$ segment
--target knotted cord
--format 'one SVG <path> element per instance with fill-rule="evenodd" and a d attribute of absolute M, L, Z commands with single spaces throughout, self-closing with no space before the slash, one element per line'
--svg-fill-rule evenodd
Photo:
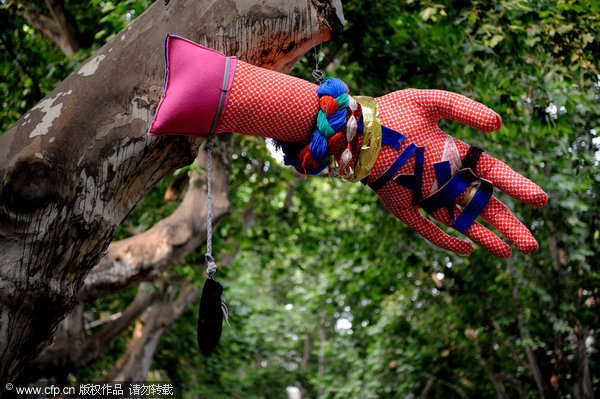
<path fill-rule="evenodd" d="M 212 237 L 213 233 L 212 226 L 212 150 L 214 146 L 214 139 L 209 135 L 205 148 L 207 155 L 207 227 L 206 225 L 207 233 L 207 250 L 205 257 L 207 265 L 207 269 L 206 271 L 209 279 L 214 279 L 214 274 L 217 270 L 217 266 L 212 255 Z M 225 298 L 221 296 L 221 308 L 227 325 L 229 326 L 228 315 L 228 310 Z"/>

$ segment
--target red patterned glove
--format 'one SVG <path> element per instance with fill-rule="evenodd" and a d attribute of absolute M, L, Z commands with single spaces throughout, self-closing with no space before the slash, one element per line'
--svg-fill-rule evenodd
<path fill-rule="evenodd" d="M 358 170 L 362 158 L 380 144 L 367 177 L 355 176 L 374 189 L 385 205 L 395 216 L 428 240 L 445 249 L 465 255 L 474 250 L 470 242 L 448 235 L 422 214 L 419 208 L 425 208 L 433 218 L 462 232 L 473 241 L 497 257 L 505 258 L 511 255 L 511 248 L 496 235 L 474 220 L 478 215 L 495 227 L 523 253 L 534 253 L 539 246 L 529 231 L 504 204 L 492 196 L 492 186 L 529 205 L 540 207 L 546 203 L 547 195 L 535 184 L 512 170 L 502 162 L 444 133 L 438 126 L 438 120 L 446 118 L 466 124 L 484 132 L 500 129 L 501 118 L 488 108 L 463 96 L 445 91 L 406 89 L 375 99 L 376 110 L 363 105 L 352 111 L 352 99 L 348 107 L 346 121 L 356 117 L 359 133 L 352 137 L 348 133 L 348 122 L 336 136 L 330 137 L 327 152 L 338 164 L 346 147 L 352 156 L 350 163 Z M 217 80 L 212 73 L 209 83 L 196 73 L 186 73 L 181 70 L 206 65 L 207 59 L 214 56 L 214 52 L 179 37 L 169 36 L 167 42 L 168 77 L 164 95 L 150 130 L 150 134 L 188 134 L 204 136 L 228 131 L 277 139 L 293 152 L 295 142 L 303 165 L 306 153 L 314 139 L 315 118 L 324 101 L 317 93 L 317 86 L 309 82 L 233 60 L 224 67 L 228 70 L 234 69 L 233 81 L 228 72 Z M 211 84 L 216 92 L 221 92 L 222 108 L 212 104 L 210 113 L 186 113 L 191 107 L 201 111 Z M 377 111 L 383 130 L 378 143 L 361 132 L 370 130 L 368 114 L 374 114 L 375 124 Z M 176 80 L 178 76 L 196 76 L 199 100 L 188 97 L 196 83 Z M 179 111 L 190 121 L 182 125 Z M 357 99 L 362 105 L 369 101 Z M 211 125 L 211 129 L 197 127 Z"/>
<path fill-rule="evenodd" d="M 426 197 L 433 194 L 433 190 L 438 189 L 434 164 L 441 161 L 451 161 L 453 174 L 462 167 L 457 164 L 466 156 L 470 146 L 444 133 L 438 126 L 438 122 L 442 117 L 463 123 L 486 133 L 500 129 L 501 123 L 500 116 L 488 108 L 461 95 L 445 91 L 408 89 L 392 93 L 376 99 L 380 109 L 381 123 L 406 135 L 408 141 L 424 148 L 424 160 L 422 177 L 422 195 Z M 410 190 L 390 180 L 376 192 L 387 207 L 395 216 L 428 240 L 445 249 L 462 254 L 467 254 L 473 251 L 471 243 L 448 235 L 420 213 L 417 207 L 412 206 Z M 502 162 L 482 152 L 473 172 L 478 176 L 491 182 L 494 186 L 518 200 L 536 207 L 542 207 L 547 201 L 547 196 L 539 186 L 514 171 Z M 537 252 L 538 244 L 529 231 L 502 202 L 492 196 L 480 216 L 496 228 L 523 253 Z M 511 250 L 508 245 L 488 229 L 475 221 L 463 232 L 466 236 L 495 256 L 505 258 L 510 256 Z M 384 145 L 366 184 L 373 184 L 394 161 L 402 150 Z M 454 226 L 448 211 L 445 207 L 431 213 L 433 218 L 449 226 Z M 404 165 L 397 174 L 413 174 L 414 165 L 414 160 Z M 452 206 L 456 216 L 460 213 L 457 204 L 461 203 L 464 195 L 457 198 Z"/>

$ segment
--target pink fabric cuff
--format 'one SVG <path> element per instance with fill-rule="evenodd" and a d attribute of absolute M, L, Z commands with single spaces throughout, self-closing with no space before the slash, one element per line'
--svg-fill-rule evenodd
<path fill-rule="evenodd" d="M 166 75 L 164 93 L 149 130 L 149 135 L 162 135 L 166 134 L 181 135 L 206 136 L 215 132 L 216 125 L 224 113 L 230 89 L 232 84 L 237 61 L 235 57 L 227 57 L 217 51 L 206 48 L 180 36 L 168 33 L 165 42 Z"/>

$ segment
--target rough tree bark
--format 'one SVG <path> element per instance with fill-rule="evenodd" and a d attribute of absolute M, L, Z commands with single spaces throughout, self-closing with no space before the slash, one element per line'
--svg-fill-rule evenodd
<path fill-rule="evenodd" d="M 341 7 L 332 5 L 330 0 L 270 0 L 253 2 L 241 0 L 172 0 L 168 2 L 157 2 L 96 53 L 4 134 L 0 139 L 0 291 L 0 389 L 16 377 L 49 340 L 60 321 L 78 302 L 78 293 L 89 271 L 100 261 L 120 223 L 149 189 L 168 173 L 192 162 L 196 156 L 201 139 L 184 137 L 148 137 L 146 132 L 161 95 L 164 74 L 163 43 L 166 32 L 178 33 L 202 44 L 254 64 L 283 71 L 289 70 L 304 53 L 342 28 Z"/>
<path fill-rule="evenodd" d="M 145 232 L 124 240 L 112 242 L 98 265 L 89 273 L 79 294 L 81 302 L 76 309 L 82 306 L 83 302 L 109 295 L 140 282 L 157 279 L 169 268 L 177 264 L 188 254 L 206 240 L 206 207 L 201 205 L 206 203 L 206 174 L 191 173 L 188 189 L 181 203 L 173 213 Z M 165 319 L 163 314 L 155 312 L 157 308 L 163 309 L 172 301 L 177 301 L 171 291 L 160 294 L 143 288 L 141 283 L 135 299 L 120 315 L 95 334 L 91 334 L 83 328 L 84 316 L 82 312 L 73 311 L 60 323 L 51 345 L 47 346 L 35 360 L 27 366 L 21 376 L 21 381 L 28 382 L 55 375 L 58 371 L 65 374 L 90 365 L 106 348 L 144 313 L 145 322 L 137 327 L 132 340 L 135 344 L 130 344 L 122 358 L 135 359 L 145 359 L 148 365 L 159 339 L 181 314 L 168 312 L 173 317 Z M 217 224 L 231 212 L 228 194 L 231 171 L 231 157 L 233 142 L 233 134 L 222 134 L 213 150 L 213 225 Z M 121 380 L 134 380 L 130 376 L 140 377 L 140 368 L 130 361 L 121 360 L 118 367 Z M 206 170 L 206 156 L 204 151 L 200 151 L 195 161 Z M 190 295 L 184 303 L 191 303 L 196 296 Z M 164 319 L 157 329 L 155 318 Z M 147 337 L 152 336 L 153 340 L 140 340 L 142 336 Z M 171 302 L 173 309 L 180 306 Z M 146 311 L 147 306 L 152 306 L 152 311 Z M 147 348 L 140 343 L 146 343 Z"/>
<path fill-rule="evenodd" d="M 79 299 L 85 301 L 100 298 L 120 290 L 131 287 L 141 281 L 148 281 L 159 277 L 163 272 L 176 264 L 206 240 L 206 224 L 207 208 L 201 205 L 206 204 L 206 176 L 194 172 L 189 181 L 189 187 L 180 205 L 171 215 L 160 221 L 148 230 L 130 238 L 114 242 L 109 245 L 107 252 L 96 266 L 89 272 L 79 293 Z M 233 139 L 233 135 L 221 135 L 213 153 L 213 165 L 214 171 L 212 180 L 213 196 L 213 223 L 217 224 L 231 212 L 228 197 Z M 206 170 L 206 154 L 202 150 L 195 161 Z"/>
<path fill-rule="evenodd" d="M 102 328 L 97 334 L 89 335 L 84 328 L 83 303 L 78 304 L 72 312 L 60 323 L 54 338 L 54 342 L 50 345 L 28 366 L 20 377 L 23 382 L 33 381 L 45 376 L 55 376 L 60 380 L 67 380 L 68 373 L 87 366 L 94 360 L 122 333 L 139 318 L 146 309 L 159 298 L 159 292 L 148 289 L 141 284 L 139 290 L 135 298 L 119 317 Z"/>

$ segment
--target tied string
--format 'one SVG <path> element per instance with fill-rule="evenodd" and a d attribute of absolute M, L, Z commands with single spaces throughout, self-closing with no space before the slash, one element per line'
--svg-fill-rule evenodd
<path fill-rule="evenodd" d="M 358 121 L 361 116 L 361 109 L 357 102 L 348 94 L 348 88 L 340 79 L 330 78 L 325 78 L 316 90 L 319 97 L 319 109 L 316 119 L 316 126 L 311 141 L 303 144 L 289 143 L 278 140 L 277 144 L 284 152 L 284 164 L 294 166 L 300 173 L 316 175 L 328 167 L 332 177 L 346 177 L 352 174 L 350 163 L 352 159 L 351 143 L 356 136 Z M 337 162 L 337 167 L 331 167 L 332 159 Z M 344 151 L 340 149 L 346 147 Z"/>
<path fill-rule="evenodd" d="M 205 147 L 205 150 L 207 154 L 207 223 L 206 227 L 207 231 L 207 251 L 205 255 L 207 266 L 207 272 L 208 278 L 213 279 L 214 274 L 217 270 L 217 266 L 212 255 L 212 179 L 212 151 L 214 144 L 212 137 L 209 137 Z"/>
<path fill-rule="evenodd" d="M 313 80 L 314 78 L 315 83 L 320 85 L 322 81 L 326 78 L 326 76 L 325 72 L 320 69 L 319 66 L 319 56 L 321 52 L 322 44 L 322 42 L 320 46 L 318 53 L 315 46 L 313 49 L 314 51 L 315 68 L 312 72 Z"/>
<path fill-rule="evenodd" d="M 203 286 L 200 303 L 198 319 L 197 337 L 198 345 L 202 353 L 207 357 L 215 349 L 221 338 L 223 318 L 229 326 L 228 315 L 228 310 L 225 300 L 222 296 L 223 288 L 219 283 L 214 280 L 214 275 L 217 269 L 217 266 L 212 255 L 212 151 L 214 144 L 212 137 L 209 136 L 205 149 L 207 154 L 207 251 L 205 255 L 207 266 L 207 273 L 208 277 Z"/>
<path fill-rule="evenodd" d="M 212 150 L 214 147 L 214 142 L 213 138 L 209 136 L 205 149 L 207 154 L 207 251 L 205 255 L 207 266 L 207 275 L 209 279 L 214 280 L 214 275 L 217 269 L 217 265 L 212 254 L 212 238 L 213 234 L 212 225 Z M 225 298 L 221 296 L 221 308 L 227 325 L 229 326 L 228 313 L 228 309 Z"/>

